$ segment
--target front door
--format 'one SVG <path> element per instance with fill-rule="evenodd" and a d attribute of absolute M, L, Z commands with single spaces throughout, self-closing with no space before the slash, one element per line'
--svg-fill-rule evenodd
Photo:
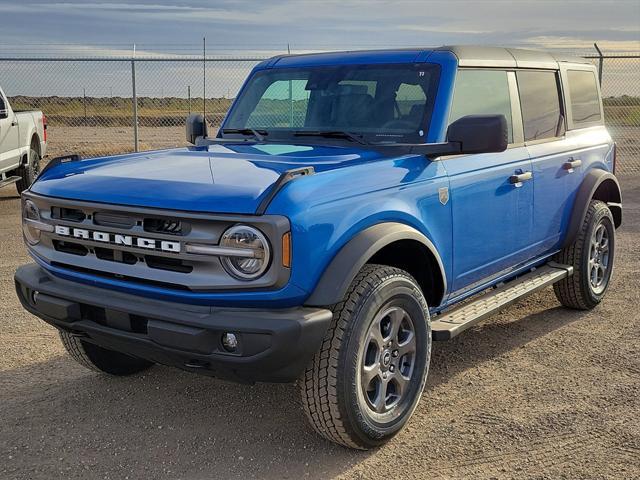
<path fill-rule="evenodd" d="M 506 71 L 474 69 L 461 69 L 457 75 L 450 119 L 450 123 L 465 115 L 480 114 L 505 114 L 509 128 L 509 147 L 505 152 L 451 157 L 442 160 L 450 180 L 453 232 L 453 296 L 463 293 L 513 268 L 529 259 L 533 211 L 533 180 L 528 152 L 522 141 L 522 131 L 519 106 L 515 99 L 515 73 Z"/>

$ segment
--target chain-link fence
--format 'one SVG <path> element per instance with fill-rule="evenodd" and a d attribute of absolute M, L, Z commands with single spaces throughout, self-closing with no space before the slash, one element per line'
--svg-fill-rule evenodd
<path fill-rule="evenodd" d="M 49 156 L 56 156 L 72 152 L 87 156 L 93 156 L 186 145 L 184 123 L 189 112 L 205 112 L 213 134 L 248 73 L 263 58 L 238 58 L 208 57 L 204 62 L 202 58 L 171 56 L 167 58 L 0 58 L 0 83 L 15 109 L 36 109 L 44 111 L 49 121 Z M 618 167 L 620 172 L 640 172 L 640 52 L 611 55 L 585 55 L 600 68 L 606 123 L 618 146 Z"/>
<path fill-rule="evenodd" d="M 206 111 L 207 120 L 215 132 L 244 79 L 259 59 L 220 59 L 208 58 L 206 62 L 192 59 L 106 59 L 82 58 L 66 59 L 60 58 L 22 59 L 0 59 L 0 83 L 15 110 L 33 109 L 42 110 L 48 118 L 49 156 L 56 156 L 71 152 L 87 156 L 103 155 L 133 151 L 175 147 L 185 144 L 185 119 L 189 113 Z M 206 93 L 206 106 L 202 95 Z"/>

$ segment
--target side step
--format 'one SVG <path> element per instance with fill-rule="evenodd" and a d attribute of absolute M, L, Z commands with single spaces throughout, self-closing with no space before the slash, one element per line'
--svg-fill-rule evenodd
<path fill-rule="evenodd" d="M 450 339 L 484 319 L 524 297 L 573 274 L 573 267 L 551 262 L 481 296 L 476 300 L 456 308 L 439 316 L 432 323 L 432 338 L 436 341 L 442 341 Z"/>
<path fill-rule="evenodd" d="M 19 176 L 11 176 L 0 180 L 0 188 L 4 187 L 5 186 L 13 184 L 20 180 L 22 178 Z"/>

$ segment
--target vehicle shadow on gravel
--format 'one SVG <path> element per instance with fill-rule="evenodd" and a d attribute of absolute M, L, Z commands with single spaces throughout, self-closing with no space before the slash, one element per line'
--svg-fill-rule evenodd
<path fill-rule="evenodd" d="M 158 366 L 144 374 L 125 378 L 114 378 L 87 372 L 64 355 L 43 363 L 0 373 L 0 420 L 4 427 L 0 437 L 0 454 L 6 462 L 4 473 L 11 477 L 34 478 L 52 476 L 76 477 L 160 478 L 329 478 L 347 470 L 373 453 L 350 451 L 323 441 L 311 431 L 297 402 L 297 391 L 294 385 L 239 385 Z M 427 391 L 465 370 L 492 359 L 579 319 L 583 313 L 557 307 L 505 323 L 502 316 L 450 342 L 435 345 Z"/>
<path fill-rule="evenodd" d="M 0 203 L 6 202 L 15 201 L 20 199 L 20 195 L 16 193 L 14 194 L 8 194 L 4 193 L 6 194 L 0 195 Z"/>
<path fill-rule="evenodd" d="M 536 339 L 552 333 L 556 330 L 583 318 L 588 312 L 568 309 L 561 306 L 550 307 L 547 309 L 512 320 L 508 316 L 509 312 L 516 315 L 520 309 L 507 310 L 498 316 L 447 342 L 435 342 L 432 354 L 430 374 L 428 378 L 426 389 L 445 383 L 453 376 L 475 366 L 498 357 L 510 351 L 520 348 L 524 348 L 526 344 Z M 544 302 L 541 294 L 537 294 L 524 301 L 540 307 Z M 546 291 L 545 298 L 550 293 Z"/>

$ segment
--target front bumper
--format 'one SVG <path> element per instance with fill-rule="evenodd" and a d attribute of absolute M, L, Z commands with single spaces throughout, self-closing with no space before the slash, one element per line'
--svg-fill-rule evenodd
<path fill-rule="evenodd" d="M 319 348 L 332 317 L 331 311 L 319 308 L 259 309 L 222 308 L 183 304 L 149 299 L 65 280 L 51 275 L 36 264 L 21 266 L 15 274 L 16 292 L 25 309 L 59 329 L 74 333 L 86 341 L 110 349 L 163 364 L 203 374 L 247 382 L 263 381 L 274 382 L 288 382 L 296 379 Z M 223 332 L 235 333 L 239 340 L 238 351 L 231 353 L 224 350 L 221 340 Z"/>

